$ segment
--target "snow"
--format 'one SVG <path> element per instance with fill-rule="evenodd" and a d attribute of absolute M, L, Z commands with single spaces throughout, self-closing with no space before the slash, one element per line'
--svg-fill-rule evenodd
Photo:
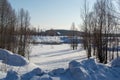
<path fill-rule="evenodd" d="M 119 73 L 120 75 L 120 67 L 115 67 L 111 66 L 111 67 L 103 65 L 103 64 L 96 63 L 94 59 L 86 59 L 88 60 L 84 60 L 79 62 L 74 60 L 69 63 L 69 67 L 66 69 L 61 68 L 55 69 L 50 72 L 49 71 L 47 72 L 43 71 L 39 68 L 36 68 L 29 72 L 25 74 L 24 74 L 21 76 L 18 75 L 17 72 L 12 71 L 8 71 L 7 76 L 2 80 L 21 80 L 19 79 L 24 80 L 119 80 L 120 78 Z"/>
<path fill-rule="evenodd" d="M 32 37 L 33 41 L 40 43 L 50 44 L 55 43 L 61 43 L 62 42 L 59 36 L 51 36 L 53 37 L 49 36 L 34 36 Z"/>
<path fill-rule="evenodd" d="M 58 44 L 67 43 L 71 43 L 72 38 L 68 37 L 70 36 L 32 36 L 32 40 L 31 43 L 32 41 L 36 43 L 49 44 Z M 79 37 L 77 37 L 78 44 L 79 43 L 83 42 L 81 41 L 83 40 Z M 58 31 L 58 35 L 60 34 Z M 75 36 L 74 38 L 76 39 Z"/>
<path fill-rule="evenodd" d="M 17 72 L 10 70 L 12 71 L 8 71 L 7 74 L 6 78 L 3 80 L 21 80 L 20 77 Z"/>
<path fill-rule="evenodd" d="M 112 61 L 111 66 L 114 67 L 120 67 L 120 57 L 116 58 L 116 59 Z"/>
<path fill-rule="evenodd" d="M 81 68 L 78 67 L 74 68 L 70 70 L 71 74 L 75 80 L 90 80 L 89 75 L 88 76 L 87 72 L 85 72 L 84 68 Z"/>
<path fill-rule="evenodd" d="M 33 77 L 36 76 L 40 76 L 44 73 L 43 72 L 40 68 L 36 68 L 31 71 L 25 74 L 23 74 L 21 78 L 23 79 L 21 80 L 29 80 Z"/>
<path fill-rule="evenodd" d="M 90 80 L 89 76 L 86 70 L 85 71 L 85 67 L 87 67 L 89 65 L 82 64 L 76 61 L 71 61 L 69 64 L 69 68 L 72 75 L 75 80 Z M 91 62 L 90 60 L 89 62 Z M 91 67 L 89 67 L 89 68 L 90 68 Z"/>
<path fill-rule="evenodd" d="M 40 80 L 53 80 L 49 75 L 45 74 L 46 75 L 41 76 Z"/>
<path fill-rule="evenodd" d="M 103 65 L 103 64 L 96 63 L 94 60 L 95 59 L 87 59 L 89 60 L 84 60 L 80 62 L 73 61 L 69 63 L 69 68 L 70 72 L 72 75 L 74 79 L 75 80 L 119 80 L 120 78 L 119 73 L 120 75 L 120 67 L 115 67 L 111 66 L 111 67 Z"/>
<path fill-rule="evenodd" d="M 3 64 L 4 63 L 8 65 L 17 66 L 23 66 L 29 63 L 28 62 L 24 57 L 23 57 L 19 55 L 13 53 L 9 51 L 4 49 L 0 49 L 0 61 L 1 59 Z"/>
<path fill-rule="evenodd" d="M 40 80 L 40 76 L 34 76 L 29 80 Z"/>
<path fill-rule="evenodd" d="M 14 76 L 14 77 L 9 80 L 12 80 L 14 80 L 12 79 L 17 77 L 17 74 L 21 75 L 28 72 L 29 71 L 35 68 L 36 67 L 38 67 L 32 63 L 29 63 L 29 61 L 23 57 L 17 54 L 15 54 L 9 51 L 4 49 L 0 49 L 0 79 L 1 79 L 5 78 L 3 79 L 8 80 L 10 79 L 7 79 L 11 77 L 9 76 Z M 5 72 L 8 71 L 7 73 Z M 6 75 L 6 79 L 5 77 Z"/>
<path fill-rule="evenodd" d="M 65 73 L 65 69 L 63 68 L 57 68 L 59 69 L 55 69 L 48 73 L 52 76 L 55 75 L 59 75 Z"/>
<path fill-rule="evenodd" d="M 98 70 L 98 67 L 94 59 L 90 58 L 92 59 L 86 60 L 81 61 L 81 65 L 87 70 L 91 71 L 95 71 Z"/>
<path fill-rule="evenodd" d="M 39 44 L 41 45 L 32 45 L 32 50 L 30 56 L 30 61 L 27 60 L 23 57 L 19 55 L 13 53 L 4 49 L 0 49 L 0 61 L 1 59 L 0 66 L 1 66 L 6 64 L 8 69 L 7 72 L 3 72 L 0 68 L 0 80 L 120 80 L 120 57 L 113 60 L 109 66 L 104 64 L 97 63 L 94 58 L 87 59 L 85 51 L 79 45 L 79 49 L 77 50 L 71 50 L 68 44 L 54 45 L 43 45 Z M 9 62 L 4 62 L 4 60 L 6 60 Z M 16 60 L 18 61 L 13 61 Z"/>
<path fill-rule="evenodd" d="M 71 69 L 75 67 L 80 66 L 80 63 L 74 60 L 70 62 L 69 65 L 70 70 Z"/>
<path fill-rule="evenodd" d="M 79 60 L 84 59 L 86 58 L 86 54 L 84 50 L 80 47 L 80 45 L 79 43 L 78 50 L 73 50 L 71 49 L 69 44 L 52 45 L 46 45 L 41 44 L 37 45 L 33 45 L 32 48 L 30 56 L 30 62 L 34 63 L 39 66 L 41 66 L 39 67 L 45 70 L 51 70 L 59 68 L 66 68 L 68 67 L 68 63 L 73 60 Z"/>
<path fill-rule="evenodd" d="M 1 71 L 0 72 L 0 80 L 6 77 L 6 73 L 5 73 Z"/>

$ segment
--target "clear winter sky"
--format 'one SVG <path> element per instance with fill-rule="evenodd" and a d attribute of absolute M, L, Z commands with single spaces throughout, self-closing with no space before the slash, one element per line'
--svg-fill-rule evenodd
<path fill-rule="evenodd" d="M 31 18 L 31 23 L 34 27 L 38 27 L 39 25 L 40 29 L 52 29 L 50 28 L 57 29 L 67 29 L 69 30 L 73 22 L 75 23 L 76 27 L 80 28 L 77 26 L 79 26 L 81 21 L 80 20 L 80 12 L 82 11 L 80 11 L 83 4 L 84 4 L 84 0 L 9 0 L 9 1 L 14 9 L 17 11 L 21 8 L 23 8 L 29 11 Z M 89 4 L 92 4 L 96 1 L 94 0 L 88 0 L 89 2 Z"/>

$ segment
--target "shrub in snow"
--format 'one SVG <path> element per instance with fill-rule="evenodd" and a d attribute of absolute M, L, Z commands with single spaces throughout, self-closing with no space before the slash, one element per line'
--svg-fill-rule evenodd
<path fill-rule="evenodd" d="M 114 59 L 111 64 L 112 67 L 120 67 L 120 57 L 119 57 L 115 59 Z"/>
<path fill-rule="evenodd" d="M 55 75 L 59 75 L 64 73 L 65 72 L 64 68 L 60 68 L 52 70 L 49 74 L 53 76 Z"/>
<path fill-rule="evenodd" d="M 34 76 L 40 76 L 44 74 L 42 70 L 40 68 L 36 68 L 30 72 L 27 73 L 23 75 L 22 75 L 21 79 L 22 77 L 22 80 L 29 80 Z"/>
<path fill-rule="evenodd" d="M 40 80 L 53 80 L 50 76 L 46 74 L 46 75 L 41 76 Z"/>
<path fill-rule="evenodd" d="M 8 71 L 5 79 L 3 80 L 21 80 L 17 73 L 17 72 L 11 70 L 9 71 Z"/>

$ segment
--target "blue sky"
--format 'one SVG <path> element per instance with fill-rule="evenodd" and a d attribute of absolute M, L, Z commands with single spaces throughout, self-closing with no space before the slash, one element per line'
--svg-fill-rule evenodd
<path fill-rule="evenodd" d="M 80 28 L 78 27 L 81 22 L 80 19 L 80 9 L 84 2 L 83 1 L 85 0 L 9 0 L 10 4 L 11 2 L 12 7 L 16 9 L 16 11 L 20 9 L 21 8 L 23 8 L 29 11 L 31 18 L 31 23 L 34 27 L 38 27 L 38 26 L 42 29 L 52 29 L 50 28 L 57 29 L 70 29 L 72 22 L 74 22 L 76 26 L 76 27 Z M 88 0 L 93 2 L 89 2 L 92 3 L 96 0 Z"/>

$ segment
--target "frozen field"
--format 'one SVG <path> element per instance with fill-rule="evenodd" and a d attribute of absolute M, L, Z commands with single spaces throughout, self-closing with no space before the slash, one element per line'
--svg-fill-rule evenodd
<path fill-rule="evenodd" d="M 86 54 L 85 52 L 81 47 L 81 45 L 79 45 L 77 50 L 72 50 L 71 51 L 70 46 L 69 44 L 53 45 L 45 45 L 41 44 L 37 45 L 32 45 L 31 50 L 32 48 L 30 56 L 30 62 L 34 63 L 39 66 L 41 66 L 39 67 L 45 70 L 49 70 L 59 68 L 63 67 L 61 68 L 66 68 L 68 67 L 68 63 L 73 60 L 80 60 L 86 58 Z"/>
<path fill-rule="evenodd" d="M 0 61 L 1 59 L 0 66 L 0 80 L 120 80 L 120 75 L 119 77 L 120 71 L 120 57 L 114 60 L 108 65 L 100 64 L 102 63 L 97 63 L 94 58 L 86 59 L 86 54 L 84 50 L 79 46 L 77 50 L 71 50 L 68 44 L 62 44 L 60 45 L 32 45 L 31 48 L 30 63 L 28 60 L 21 56 L 17 54 L 15 54 L 9 51 L 4 49 L 0 49 Z"/>

